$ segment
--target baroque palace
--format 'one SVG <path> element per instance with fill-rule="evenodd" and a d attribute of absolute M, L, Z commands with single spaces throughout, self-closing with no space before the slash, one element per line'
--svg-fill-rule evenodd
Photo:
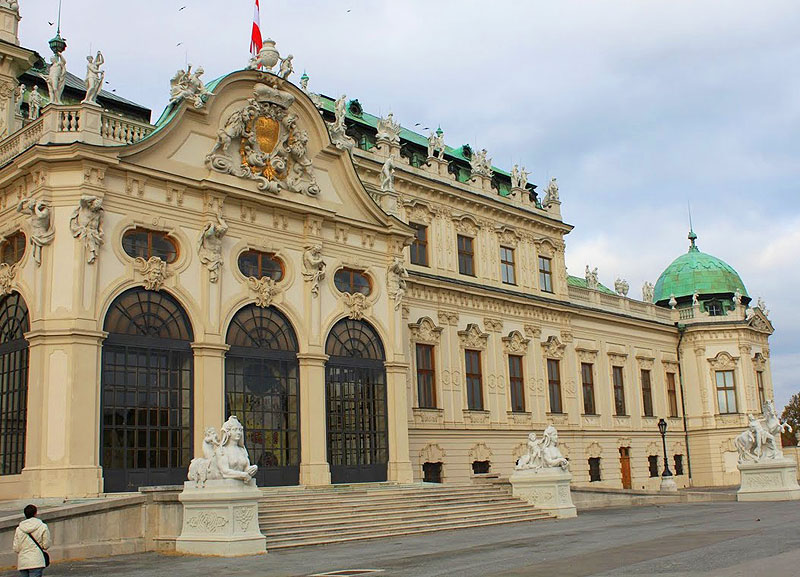
<path fill-rule="evenodd" d="M 290 56 L 283 60 L 270 40 L 248 67 L 203 85 L 201 69 L 180 71 L 171 82 L 171 103 L 154 125 L 147 109 L 102 90 L 102 54 L 89 58 L 85 81 L 66 72 L 65 41 L 57 34 L 47 58 L 18 45 L 19 4 L 0 0 L 0 488 L 0 498 L 94 495 L 183 482 L 190 459 L 201 451 L 205 427 L 235 413 L 242 421 L 259 485 L 315 485 L 371 481 L 468 483 L 487 474 L 509 475 L 530 431 L 555 424 L 576 485 L 657 489 L 662 455 L 658 418 L 666 419 L 669 462 L 679 486 L 728 485 L 739 482 L 733 438 L 772 394 L 768 339 L 773 330 L 763 305 L 752 307 L 744 285 L 731 266 L 699 250 L 692 232 L 689 246 L 637 300 L 622 280 L 610 291 L 589 270 L 580 278 L 566 274 L 565 237 L 573 227 L 563 221 L 556 179 L 538 189 L 517 166 L 507 173 L 492 165 L 485 150 L 446 146 L 441 130 L 426 137 L 364 111 L 358 101 L 312 94 L 305 74 L 295 85 Z"/>

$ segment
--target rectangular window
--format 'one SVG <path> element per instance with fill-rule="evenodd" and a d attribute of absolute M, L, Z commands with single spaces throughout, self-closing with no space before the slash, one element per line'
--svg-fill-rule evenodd
<path fill-rule="evenodd" d="M 434 483 L 442 483 L 442 462 L 425 462 L 423 465 L 423 482 Z"/>
<path fill-rule="evenodd" d="M 622 416 L 626 415 L 625 399 L 623 375 L 623 367 L 617 366 L 613 366 L 612 368 L 615 410 L 615 414 L 618 416 Z"/>
<path fill-rule="evenodd" d="M 502 283 L 509 284 L 516 285 L 515 275 L 514 252 L 514 248 L 504 247 L 500 246 L 501 275 Z"/>
<path fill-rule="evenodd" d="M 737 413 L 737 410 L 733 371 L 716 371 L 716 386 L 718 398 L 719 410 L 720 414 Z"/>
<path fill-rule="evenodd" d="M 553 291 L 552 279 L 551 258 L 541 257 L 538 258 L 539 266 L 539 282 L 541 291 L 552 293 Z"/>
<path fill-rule="evenodd" d="M 593 380 L 593 365 L 589 363 L 581 363 L 581 369 L 583 398 L 584 414 L 591 415 L 597 414 L 596 410 Z"/>
<path fill-rule="evenodd" d="M 554 359 L 548 359 L 547 364 L 550 405 L 550 413 L 563 413 L 560 380 L 560 372 L 559 361 Z"/>
<path fill-rule="evenodd" d="M 658 456 L 654 455 L 648 456 L 649 469 L 649 473 L 651 478 L 655 477 L 659 477 L 658 464 Z"/>
<path fill-rule="evenodd" d="M 509 355 L 509 378 L 510 384 L 511 406 L 513 412 L 525 412 L 525 394 L 523 374 L 523 360 L 522 356 L 514 355 Z"/>
<path fill-rule="evenodd" d="M 653 417 L 652 387 L 651 380 L 651 374 L 649 370 L 642 369 L 641 372 L 641 381 L 643 405 L 644 416 Z"/>
<path fill-rule="evenodd" d="M 762 409 L 765 402 L 765 391 L 764 386 L 763 371 L 757 371 L 756 374 L 757 387 L 758 391 L 759 404 L 759 408 Z"/>
<path fill-rule="evenodd" d="M 677 476 L 684 474 L 683 465 L 683 454 L 675 454 L 674 457 L 674 474 Z"/>
<path fill-rule="evenodd" d="M 410 262 L 415 265 L 428 266 L 428 244 L 427 231 L 428 227 L 424 225 L 415 223 L 410 223 L 410 226 L 415 229 L 415 237 L 410 249 Z"/>
<path fill-rule="evenodd" d="M 482 380 L 480 351 L 474 350 L 465 350 L 465 367 L 467 391 L 468 410 L 483 410 L 482 384 Z"/>
<path fill-rule="evenodd" d="M 670 417 L 678 417 L 678 406 L 676 386 L 675 377 L 675 373 L 666 373 L 667 381 L 667 390 L 669 414 Z"/>
<path fill-rule="evenodd" d="M 420 408 L 436 408 L 435 373 L 434 348 L 433 345 L 417 344 L 416 349 L 417 376 L 418 390 L 418 402 Z"/>
<path fill-rule="evenodd" d="M 601 476 L 600 457 L 592 457 L 588 459 L 589 468 L 589 472 L 590 482 L 601 481 Z"/>
<path fill-rule="evenodd" d="M 473 238 L 461 235 L 457 235 L 458 269 L 460 274 L 475 276 Z"/>

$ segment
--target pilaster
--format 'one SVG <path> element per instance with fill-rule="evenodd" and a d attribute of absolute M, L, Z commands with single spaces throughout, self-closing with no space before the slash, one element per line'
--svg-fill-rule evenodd
<path fill-rule="evenodd" d="M 225 373 L 225 354 L 230 348 L 227 344 L 201 342 L 192 344 L 194 363 L 194 390 L 193 455 L 203 455 L 203 430 L 208 426 L 225 421 L 225 395 L 224 391 Z"/>
<path fill-rule="evenodd" d="M 404 362 L 385 362 L 387 381 L 387 408 L 389 449 L 388 480 L 400 483 L 409 483 L 413 481 L 413 474 L 410 461 L 407 412 L 406 375 L 409 368 L 408 364 Z"/>
<path fill-rule="evenodd" d="M 301 353 L 297 355 L 299 364 L 301 461 L 300 466 L 300 484 L 312 486 L 317 485 L 327 485 L 331 484 L 330 469 L 327 460 L 327 444 L 325 390 L 325 364 L 328 359 L 328 355 L 312 353 Z"/>

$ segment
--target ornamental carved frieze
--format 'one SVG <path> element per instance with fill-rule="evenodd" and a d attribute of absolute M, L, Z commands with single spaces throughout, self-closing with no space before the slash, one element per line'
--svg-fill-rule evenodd
<path fill-rule="evenodd" d="M 17 269 L 17 265 L 10 265 L 6 263 L 0 263 L 0 296 L 10 294 Z"/>
<path fill-rule="evenodd" d="M 527 336 L 536 340 L 540 340 L 542 332 L 541 327 L 536 325 L 526 324 L 524 327 L 524 331 Z"/>
<path fill-rule="evenodd" d="M 141 257 L 136 257 L 133 262 L 134 269 L 143 277 L 143 285 L 147 290 L 154 291 L 162 290 L 164 282 L 169 275 L 167 267 L 167 263 L 157 256 L 151 256 L 148 260 Z"/>
<path fill-rule="evenodd" d="M 359 292 L 353 293 L 343 292 L 341 298 L 346 310 L 348 311 L 348 318 L 355 320 L 362 320 L 365 312 L 368 307 L 368 303 L 365 295 Z"/>
<path fill-rule="evenodd" d="M 265 276 L 260 278 L 248 277 L 247 282 L 250 289 L 255 295 L 255 300 L 254 304 L 258 307 L 262 308 L 266 308 L 272 305 L 274 299 L 280 291 L 275 280 L 270 277 Z"/>
<path fill-rule="evenodd" d="M 415 202 L 412 204 L 410 203 L 405 205 L 406 213 L 409 222 L 429 224 L 432 220 L 433 214 L 429 206 L 419 202 Z"/>
<path fill-rule="evenodd" d="M 733 370 L 736 366 L 739 357 L 734 357 L 725 351 L 721 351 L 713 358 L 707 359 L 712 369 L 716 371 L 721 370 Z"/>
<path fill-rule="evenodd" d="M 523 355 L 527 354 L 530 340 L 523 337 L 519 331 L 513 331 L 507 336 L 502 338 L 504 353 L 506 354 Z"/>
<path fill-rule="evenodd" d="M 297 126 L 298 116 L 288 111 L 295 99 L 292 94 L 281 89 L 279 79 L 272 79 L 269 83 L 257 83 L 254 88 L 253 97 L 242 107 L 234 111 L 219 130 L 216 143 L 206 158 L 206 166 L 215 171 L 255 181 L 258 190 L 277 194 L 282 190 L 316 196 L 321 192 L 312 170 L 312 163 L 308 156 L 308 132 Z"/>
<path fill-rule="evenodd" d="M 566 346 L 565 344 L 561 343 L 558 337 L 554 336 L 550 336 L 544 343 L 541 343 L 546 358 L 560 359 L 563 358 Z"/>
<path fill-rule="evenodd" d="M 444 325 L 457 326 L 459 322 L 459 315 L 457 312 L 447 311 L 438 311 L 437 315 L 440 324 Z"/>
<path fill-rule="evenodd" d="M 238 526 L 240 532 L 248 532 L 251 522 L 256 518 L 257 508 L 253 507 L 236 507 L 234 510 L 234 518 Z"/>
<path fill-rule="evenodd" d="M 222 515 L 209 511 L 205 511 L 188 518 L 185 522 L 186 526 L 197 530 L 209 533 L 216 533 L 221 532 L 228 523 L 228 519 Z"/>
<path fill-rule="evenodd" d="M 483 350 L 487 349 L 487 345 L 489 334 L 481 331 L 477 324 L 470 323 L 464 331 L 458 331 L 459 340 L 463 348 Z"/>
<path fill-rule="evenodd" d="M 636 358 L 638 362 L 640 369 L 646 370 L 650 370 L 653 368 L 655 359 L 650 357 L 637 356 Z"/>
<path fill-rule="evenodd" d="M 437 327 L 430 318 L 424 317 L 416 323 L 408 324 L 411 335 L 411 340 L 416 343 L 429 344 L 435 345 L 439 344 L 443 327 Z"/>
<path fill-rule="evenodd" d="M 561 334 L 561 338 L 562 342 L 567 343 L 571 343 L 574 341 L 574 337 L 572 332 L 568 330 L 562 330 L 560 334 Z"/>
<path fill-rule="evenodd" d="M 495 332 L 497 333 L 502 332 L 503 324 L 502 320 L 498 319 L 488 318 L 484 318 L 484 326 L 488 332 Z"/>
<path fill-rule="evenodd" d="M 624 366 L 627 361 L 627 354 L 615 353 L 609 353 L 608 355 L 609 359 L 609 363 L 613 366 Z"/>
<path fill-rule="evenodd" d="M 579 361 L 583 363 L 595 363 L 598 355 L 598 351 L 581 348 L 577 348 L 576 351 Z"/>

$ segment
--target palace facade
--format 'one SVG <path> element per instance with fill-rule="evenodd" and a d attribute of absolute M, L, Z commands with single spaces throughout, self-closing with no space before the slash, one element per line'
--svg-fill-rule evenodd
<path fill-rule="evenodd" d="M 105 92 L 86 104 L 84 82 L 68 74 L 61 105 L 47 102 L 47 71 L 39 54 L 19 46 L 17 3 L 0 2 L 0 114 L 3 125 L 0 161 L 0 498 L 84 496 L 183 482 L 190 458 L 200 451 L 205 430 L 235 413 L 244 424 L 252 462 L 259 466 L 258 485 L 316 485 L 370 481 L 467 483 L 489 474 L 509 475 L 530 431 L 555 424 L 576 485 L 657 489 L 664 464 L 658 420 L 665 418 L 668 462 L 679 486 L 728 485 L 739 482 L 733 438 L 772 394 L 768 339 L 773 329 L 762 307 L 750 308 L 746 288 L 731 266 L 699 250 L 692 232 L 689 250 L 668 266 L 644 301 L 605 288 L 589 271 L 581 278 L 568 275 L 565 264 L 566 236 L 573 227 L 563 221 L 556 182 L 541 196 L 534 185 L 488 164 L 484 151 L 430 145 L 427 138 L 364 111 L 356 99 L 334 101 L 268 72 L 246 70 L 227 74 L 200 91 L 190 84 L 151 126 L 147 109 Z M 31 86 L 46 95 L 39 114 L 31 114 Z"/>

